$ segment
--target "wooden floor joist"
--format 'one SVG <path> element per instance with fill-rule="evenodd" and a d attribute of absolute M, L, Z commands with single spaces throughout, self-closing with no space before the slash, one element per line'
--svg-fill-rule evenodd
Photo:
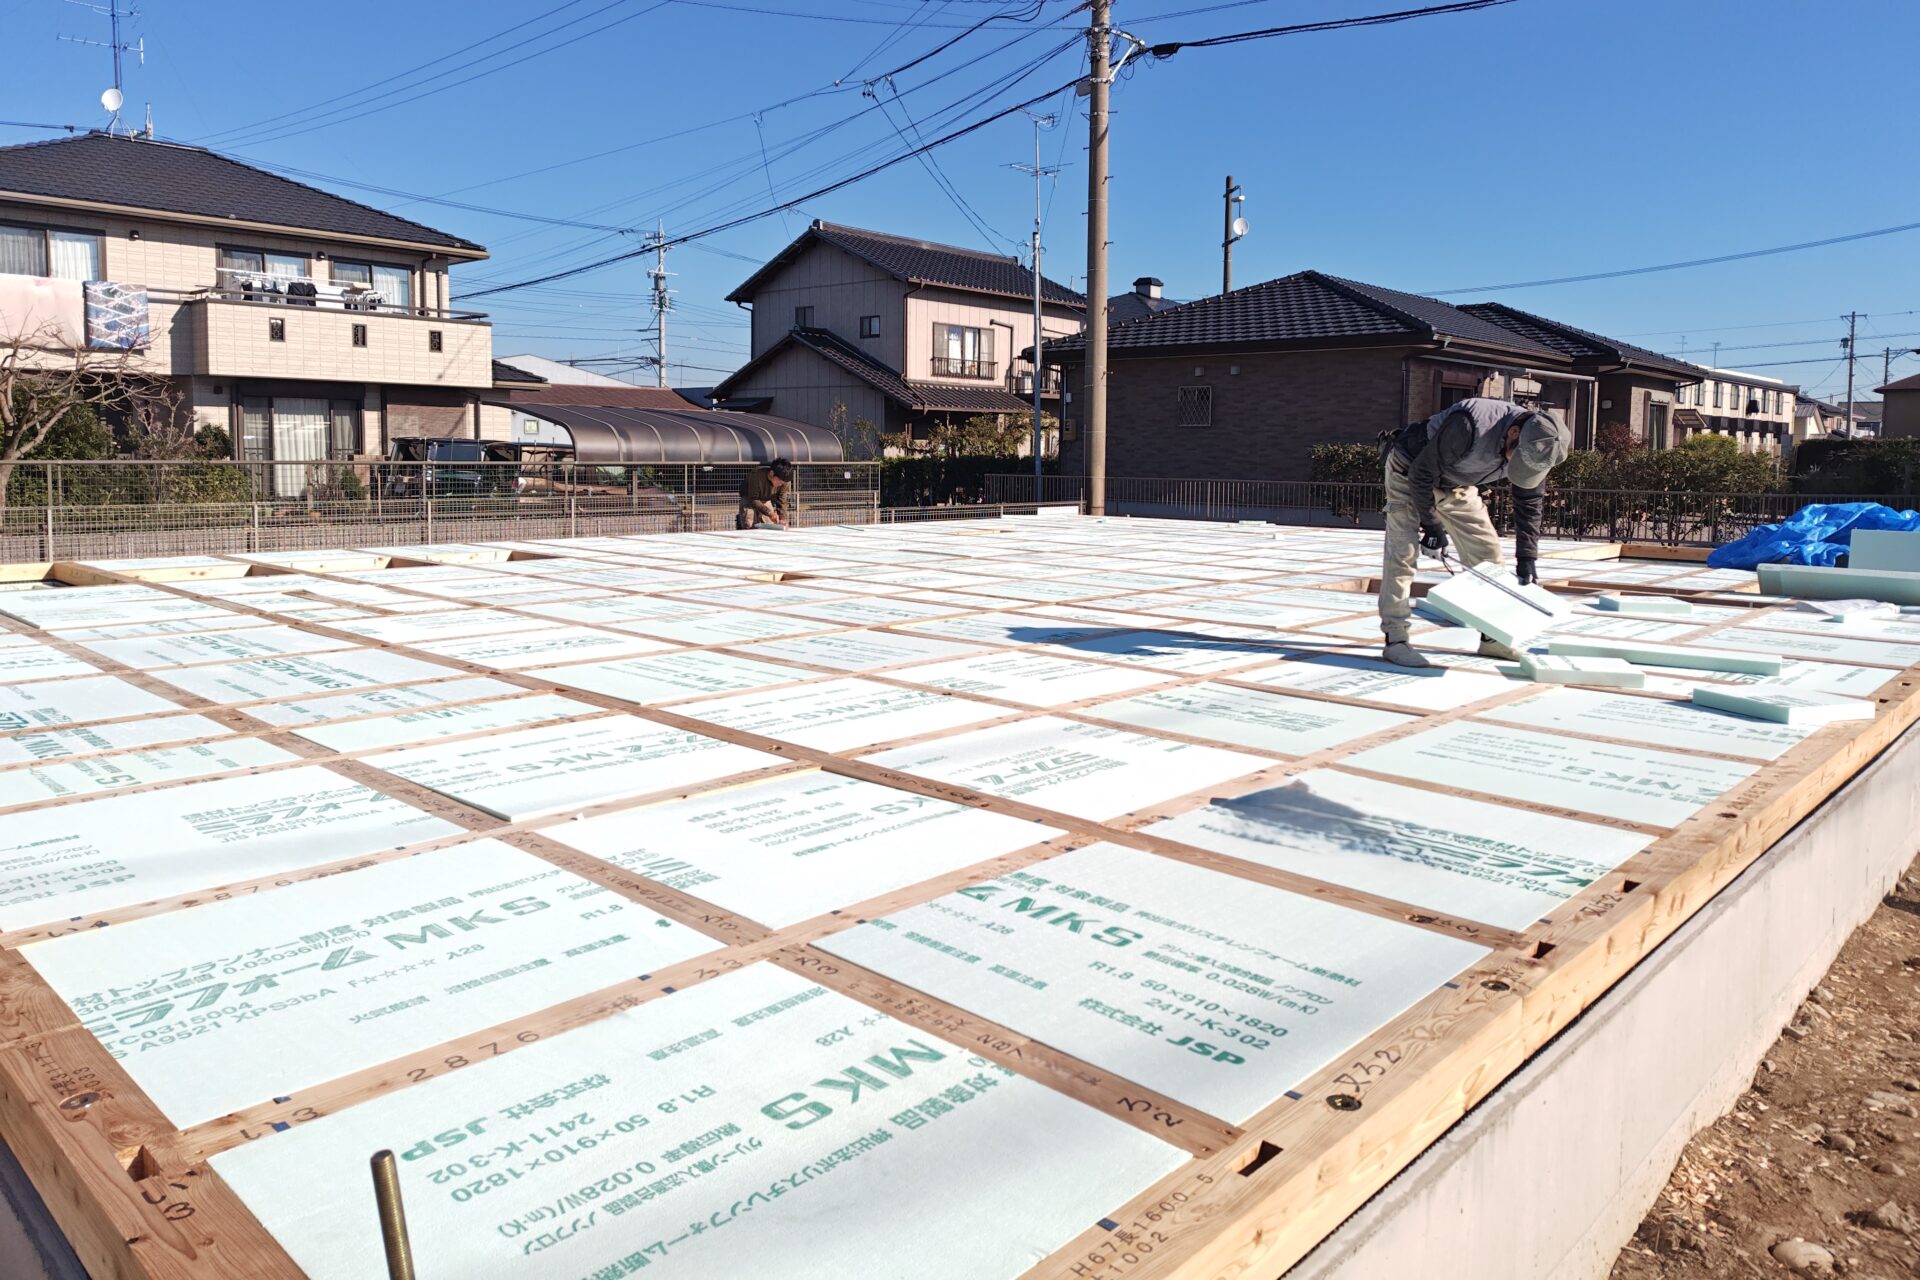
<path fill-rule="evenodd" d="M 1393 688 L 1331 693 L 1252 679 L 1276 663 L 1369 655 L 1378 534 L 1138 521 L 1010 520 L 917 527 L 428 548 L 343 548 L 267 564 L 248 558 L 0 566 L 0 582 L 47 589 L 0 592 L 0 651 L 60 660 L 59 675 L 0 677 L 0 825 L 51 813 L 81 829 L 114 800 L 248 778 L 264 798 L 290 771 L 317 766 L 446 823 L 417 837 L 173 890 L 39 915 L 0 861 L 0 1129 L 87 1268 L 117 1280 L 299 1277 L 302 1242 L 215 1169 L 235 1151 L 270 1153 L 368 1112 L 582 1042 L 581 1036 L 747 974 L 780 971 L 851 1002 L 1083 1112 L 1115 1120 L 1171 1169 L 1053 1235 L 1035 1280 L 1280 1275 L 1743 870 L 1920 719 L 1920 668 L 1820 662 L 1798 659 L 1799 679 L 1851 678 L 1872 689 L 1875 718 L 1813 730 L 1772 759 L 1595 728 L 1511 723 L 1502 713 L 1549 692 L 1458 652 L 1458 635 L 1428 629 L 1457 670 L 1511 681 L 1440 711 L 1395 702 Z M 98 1010 L 72 1007 L 36 963 L 35 945 L 80 946 L 223 902 L 268 905 L 296 886 L 358 885 L 368 873 L 491 841 L 698 940 L 695 953 L 528 1010 L 471 1018 L 452 1035 L 311 1083 L 237 1082 L 248 1103 L 179 1124 L 95 1031 Z M 920 911 L 964 916 L 998 884 L 1052 884 L 1048 872 L 1106 849 L 1218 887 L 1227 898 L 1260 895 L 1473 956 L 1351 1037 L 1312 1041 L 1312 1067 L 1277 1083 L 1257 1109 L 1231 1114 L 1100 1060 L 1065 1028 L 973 1006 L 964 984 L 936 992 L 837 951 Z M 1347 882 L 1337 860 L 1310 862 L 1161 832 L 1161 825 L 1299 785 L 1325 771 L 1353 783 L 1467 802 L 1512 820 L 1575 823 L 1640 849 L 1555 898 L 1525 927 L 1447 907 L 1416 877 L 1398 894 Z M 739 910 L 724 879 L 652 875 L 570 841 L 601 823 L 636 822 L 807 783 L 880 788 L 904 807 L 948 803 L 1027 829 L 1027 837 L 904 882 L 848 887 L 829 912 Z M 135 669 L 107 657 L 45 602 L 128 588 L 206 606 L 165 629 L 276 626 L 337 645 L 312 660 L 375 652 L 443 667 L 443 675 L 221 700 L 168 679 L 227 659 Z M 528 728 L 558 737 L 618 722 L 759 752 L 756 765 L 697 780 L 593 795 L 562 811 L 501 818 L 487 789 L 383 769 L 397 751 L 483 749 Z M 449 656 L 447 640 L 374 643 L 342 623 L 486 609 L 520 634 L 634 638 L 620 620 L 553 606 L 632 597 L 638 610 L 728 612 L 799 625 L 799 640 L 668 642 L 610 665 L 662 655 L 759 675 L 637 699 L 572 683 L 592 657 L 557 649 L 510 668 Z M 1677 821 L 1596 811 L 1590 790 L 1524 798 L 1433 776 L 1387 774 L 1352 757 L 1451 726 L 1502 743 L 1521 731 L 1566 752 L 1655 750 L 1738 779 Z M 558 693 L 588 708 L 577 715 L 337 752 L 298 734 L 316 699 L 403 691 L 481 676 L 500 687 L 413 708 L 464 708 Z M 1550 584 L 1574 596 L 1614 588 L 1717 602 L 1742 593 L 1684 557 L 1617 545 L 1556 544 L 1542 561 Z M 9 708 L 57 703 L 77 664 L 160 700 L 167 710 L 8 720 Z M 797 740 L 865 714 L 862 698 L 977 712 L 835 750 Z M 1126 689 L 1048 703 L 977 670 L 1040 656 L 1128 683 Z M 281 762 L 170 776 L 135 756 L 226 747 L 245 740 L 286 753 Z M 712 700 L 801 691 L 812 709 L 750 729 L 705 718 Z M 103 733 L 159 715 L 203 714 L 222 730 L 119 747 Z M 1448 869 L 1413 828 L 1353 856 Z M 867 626 L 805 617 L 811 592 L 849 618 L 861 600 L 902 603 L 897 619 Z M 1085 762 L 1073 736 L 1139 738 L 1144 764 Z M 1707 647 L 1769 606 L 1747 601 L 1672 642 Z M 1034 745 L 976 768 L 966 750 L 1032 732 Z M 413 712 L 374 701 L 327 722 L 366 725 Z M 1008 628 L 956 640 L 940 624 L 989 616 Z M 1181 614 L 1225 599 L 1251 621 L 1209 622 Z M 1686 698 L 1679 684 L 1625 694 L 1622 706 Z M 1204 785 L 1165 787 L 1174 764 L 1213 769 Z M 1247 962 L 1173 960 L 1231 981 Z M 1680 783 L 1619 774 L 1617 786 L 1651 795 Z M 289 617 L 286 597 L 356 616 Z M 528 1276 L 592 1271 L 585 1253 Z M 738 1269 L 779 1274 L 778 1258 L 740 1256 Z M 1102 771 L 1131 779 L 1127 793 L 1108 800 Z M 969 674 L 937 680 L 929 674 L 964 658 Z M 1320 1036 L 1311 1018 L 1295 1018 L 1295 1040 Z M 1291 603 L 1302 590 L 1352 596 Z M 23 777 L 46 797 L 4 789 Z"/>

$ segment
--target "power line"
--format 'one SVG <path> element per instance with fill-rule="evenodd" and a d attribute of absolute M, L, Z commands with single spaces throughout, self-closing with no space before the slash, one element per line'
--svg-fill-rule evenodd
<path fill-rule="evenodd" d="M 1724 352 L 1787 348 L 1817 345 L 1830 345 L 1838 339 L 1824 338 L 1731 346 L 1722 346 L 1716 349 Z M 1878 338 L 1893 339 L 1920 336 L 1920 331 L 1903 333 L 1870 335 Z M 1668 355 L 1676 355 L 1670 351 Z"/>
<path fill-rule="evenodd" d="M 1920 229 L 1920 221 L 1894 226 L 1787 245 L 1668 263 L 1581 275 L 1442 290 L 1425 291 L 1431 296 L 1447 296 L 1601 280 L 1723 263 L 1781 254 L 1878 237 Z"/>
<path fill-rule="evenodd" d="M 985 106 L 996 95 L 1018 84 L 1042 69 L 1063 51 L 1080 43 L 1079 37 L 1073 37 L 992 82 L 973 91 L 928 117 L 930 126 L 940 116 L 942 123 L 963 118 L 965 113 Z M 842 166 L 863 163 L 864 157 L 878 153 L 879 143 L 865 143 L 851 151 L 794 176 L 782 185 L 791 190 L 799 183 L 837 171 L 845 172 Z M 656 217 L 664 213 L 673 213 L 675 222 L 695 224 L 729 217 L 734 211 L 752 208 L 747 201 L 737 201 L 710 212 L 696 215 L 679 214 L 676 210 L 692 203 L 697 196 L 679 202 L 667 210 L 656 211 Z M 870 106 L 852 116 L 802 136 L 785 145 L 776 155 L 790 154 L 807 144 L 875 109 Z M 901 96 L 929 86 L 991 55 L 984 54 L 904 92 Z M 778 195 L 772 195 L 772 207 L 775 212 L 802 203 L 812 197 L 805 195 L 783 202 Z M 997 52 L 1030 37 L 1032 31 L 992 51 Z M 500 280 L 499 276 L 483 276 L 473 283 L 488 284 Z M 743 158 L 739 176 L 743 176 L 752 163 L 752 158 Z M 687 184 L 688 178 L 669 184 L 664 190 Z M 551 259 L 570 250 L 563 249 L 545 257 Z M 889 159 L 906 158 L 904 154 Z M 568 248 L 587 247 L 579 244 Z"/>
<path fill-rule="evenodd" d="M 925 152 L 971 134 L 999 120 L 1042 102 L 1069 86 L 1071 82 L 1006 108 L 908 151 L 868 167 L 859 172 L 772 207 L 746 214 L 698 231 L 688 233 L 664 242 L 670 247 L 719 233 L 845 188 Z M 547 283 L 597 270 L 651 251 L 649 246 L 525 281 L 502 285 L 462 295 L 462 302 Z"/>
<path fill-rule="evenodd" d="M 1184 41 L 1162 42 L 1147 46 L 1146 52 L 1157 58 L 1169 57 L 1183 49 L 1218 47 L 1284 36 L 1391 24 L 1426 17 L 1465 13 L 1512 3 L 1516 0 L 1459 0 L 1454 3 L 1379 14 L 1286 25 Z"/>
<path fill-rule="evenodd" d="M 542 21 L 580 3 L 585 0 L 567 0 L 543 12 L 441 56 L 355 89 L 245 125 L 228 128 L 203 136 L 202 140 L 228 137 L 252 132 L 265 126 L 358 96 L 371 90 L 404 78 L 483 46 L 525 27 Z"/>
<path fill-rule="evenodd" d="M 1619 334 L 1620 337 L 1685 335 L 1708 332 L 1721 332 L 1762 328 L 1788 327 L 1798 325 L 1821 324 L 1833 323 L 1833 316 L 1823 316 L 1790 321 L 1763 322 L 1733 325 L 1715 326 L 1698 325 L 1659 331 L 1641 331 Z M 1872 314 L 1890 317 L 1920 314 L 1920 309 L 1897 312 Z"/>
<path fill-rule="evenodd" d="M 296 126 L 276 132 L 269 130 L 266 135 L 240 138 L 241 145 L 272 143 L 377 114 L 432 96 L 533 60 L 654 12 L 678 0 L 658 0 L 654 4 L 556 43 L 434 88 L 377 107 L 370 104 L 486 61 L 500 54 L 489 54 L 416 83 L 381 94 L 365 102 L 323 113 L 313 121 L 295 121 Z M 542 34 L 549 35 L 627 2 L 623 0 L 613 0 L 609 4 Z M 329 121 L 325 116 L 340 116 Z"/>

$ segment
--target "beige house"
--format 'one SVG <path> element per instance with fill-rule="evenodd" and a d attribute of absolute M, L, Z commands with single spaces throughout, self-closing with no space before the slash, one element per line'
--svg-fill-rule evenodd
<path fill-rule="evenodd" d="M 719 407 L 764 412 L 825 427 L 864 422 L 885 433 L 923 432 L 943 422 L 984 414 L 1023 413 L 1031 408 L 1032 368 L 1019 354 L 1033 345 L 1033 273 L 1014 258 L 818 221 L 728 296 L 752 312 L 751 360 L 712 390 Z M 1083 297 L 1043 277 L 1042 337 L 1063 337 L 1080 332 L 1084 307 Z M 1057 387 L 1042 386 L 1043 396 L 1057 396 Z"/>
<path fill-rule="evenodd" d="M 126 349 L 133 367 L 175 379 L 198 421 L 228 429 L 240 459 L 294 461 L 381 454 L 392 437 L 478 435 L 478 396 L 493 386 L 491 329 L 485 317 L 450 307 L 449 268 L 488 256 L 482 246 L 198 148 L 99 132 L 0 150 L 0 340 L 32 336 L 35 345 Z"/>

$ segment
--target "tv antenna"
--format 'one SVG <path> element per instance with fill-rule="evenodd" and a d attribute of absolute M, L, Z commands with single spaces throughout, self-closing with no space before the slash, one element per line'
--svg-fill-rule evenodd
<path fill-rule="evenodd" d="M 66 42 L 110 49 L 112 58 L 113 84 L 100 97 L 101 105 L 109 113 L 108 132 L 112 132 L 120 122 L 120 112 L 126 103 L 123 88 L 122 59 L 124 53 L 134 53 L 140 66 L 144 66 L 144 36 L 130 44 L 123 40 L 121 34 L 121 20 L 140 17 L 138 9 L 131 7 L 124 14 L 119 7 L 119 0 L 110 0 L 104 5 L 89 0 L 66 0 L 110 20 L 110 40 L 104 42 L 77 36 L 61 35 L 57 38 Z M 150 107 L 146 131 L 151 136 Z"/>

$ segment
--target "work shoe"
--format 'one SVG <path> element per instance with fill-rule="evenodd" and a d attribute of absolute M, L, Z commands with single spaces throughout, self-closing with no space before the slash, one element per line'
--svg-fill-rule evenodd
<path fill-rule="evenodd" d="M 1521 654 L 1512 647 L 1487 637 L 1482 636 L 1477 651 L 1478 656 L 1498 659 L 1506 661 L 1517 662 L 1521 660 Z"/>
<path fill-rule="evenodd" d="M 1414 669 L 1428 669 L 1434 665 L 1406 641 L 1398 641 L 1386 644 L 1382 654 L 1383 660 L 1398 666 Z"/>

